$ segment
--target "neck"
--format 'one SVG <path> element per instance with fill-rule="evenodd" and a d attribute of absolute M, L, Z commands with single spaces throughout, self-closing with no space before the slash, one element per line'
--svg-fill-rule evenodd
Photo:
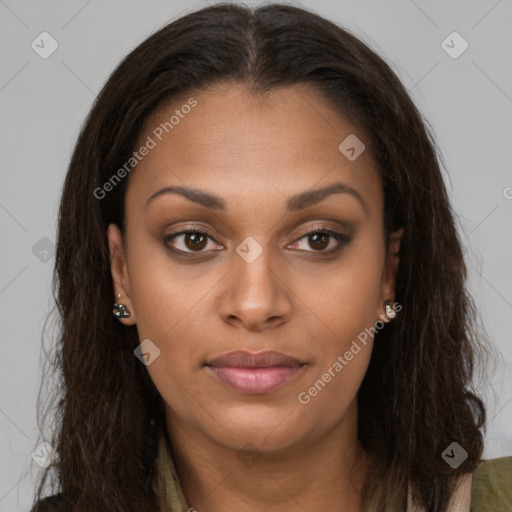
<path fill-rule="evenodd" d="M 357 409 L 354 403 L 344 417 L 344 422 L 319 436 L 311 435 L 311 439 L 300 441 L 282 450 L 243 452 L 217 443 L 202 432 L 182 423 L 170 411 L 166 412 L 169 437 L 173 451 L 173 458 L 188 505 L 202 512 L 214 512 L 232 510 L 243 512 L 270 511 L 339 510 L 362 511 L 362 488 L 365 475 L 366 458 L 357 437 Z"/>

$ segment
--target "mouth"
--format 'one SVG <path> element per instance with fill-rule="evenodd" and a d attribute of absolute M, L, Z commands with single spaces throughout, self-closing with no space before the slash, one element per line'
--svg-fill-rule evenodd
<path fill-rule="evenodd" d="M 235 351 L 215 358 L 207 362 L 205 366 L 214 376 L 233 390 L 247 394 L 262 394 L 270 392 L 285 384 L 295 377 L 306 364 L 285 354 L 273 351 L 267 351 L 254 354 L 243 351 Z"/>

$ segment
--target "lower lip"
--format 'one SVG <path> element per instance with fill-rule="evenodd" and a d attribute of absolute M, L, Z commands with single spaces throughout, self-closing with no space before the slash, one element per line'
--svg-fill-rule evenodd
<path fill-rule="evenodd" d="M 260 394 L 267 393 L 273 390 L 292 379 L 302 368 L 302 366 L 286 367 L 266 367 L 256 368 L 234 367 L 220 367 L 208 366 L 207 368 L 217 377 L 223 382 L 233 389 L 239 392 L 249 394 Z"/>

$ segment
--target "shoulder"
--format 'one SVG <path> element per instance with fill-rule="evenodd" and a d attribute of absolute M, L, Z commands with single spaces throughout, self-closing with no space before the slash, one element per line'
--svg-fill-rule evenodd
<path fill-rule="evenodd" d="M 473 479 L 471 495 L 471 512 L 500 512 L 506 510 L 512 510 L 512 456 L 508 456 L 484 461 L 480 464 L 473 474 Z"/>
<path fill-rule="evenodd" d="M 42 499 L 37 502 L 31 510 L 30 512 L 69 512 L 70 508 L 66 504 L 63 497 L 59 494 Z"/>

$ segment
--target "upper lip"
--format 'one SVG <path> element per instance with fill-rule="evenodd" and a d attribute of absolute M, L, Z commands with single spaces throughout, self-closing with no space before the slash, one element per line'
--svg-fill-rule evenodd
<path fill-rule="evenodd" d="M 251 368 L 274 367 L 278 366 L 285 367 L 298 367 L 304 364 L 297 359 L 282 353 L 274 351 L 265 351 L 257 353 L 252 353 L 245 351 L 234 351 L 219 356 L 206 362 L 206 366 L 225 367 L 240 367 Z"/>

